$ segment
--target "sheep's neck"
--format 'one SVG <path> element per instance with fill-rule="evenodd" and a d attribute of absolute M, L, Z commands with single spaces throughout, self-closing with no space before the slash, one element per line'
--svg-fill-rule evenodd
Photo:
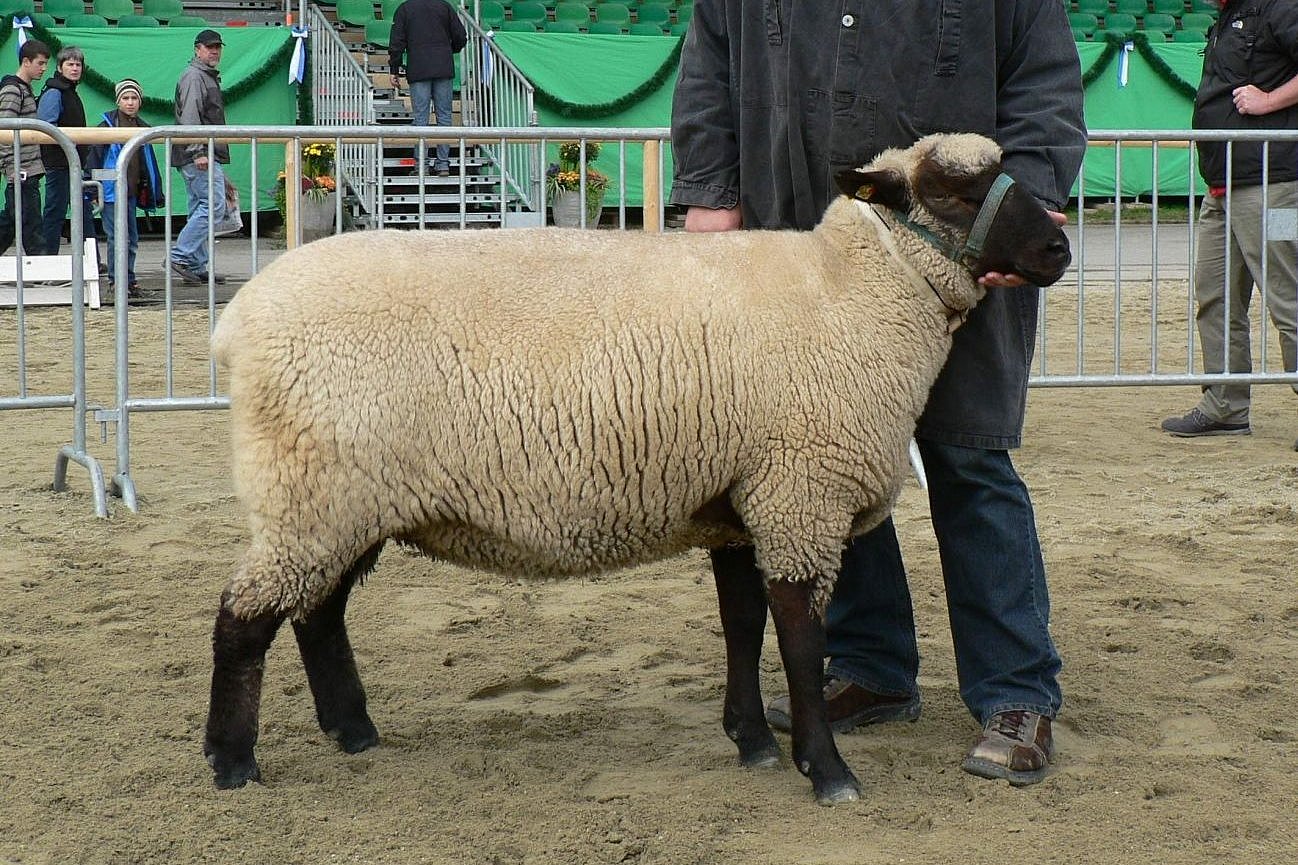
<path fill-rule="evenodd" d="M 918 270 L 896 245 L 892 232 L 899 226 L 889 213 L 886 218 L 877 211 L 874 205 L 863 202 L 858 202 L 859 207 L 870 224 L 874 227 L 882 246 L 901 266 L 905 275 L 921 293 L 920 285 L 926 286 L 941 306 L 943 314 L 947 321 L 947 333 L 952 334 L 964 323 L 968 316 L 968 310 L 954 307 L 945 300 L 936 286 L 930 279 Z"/>

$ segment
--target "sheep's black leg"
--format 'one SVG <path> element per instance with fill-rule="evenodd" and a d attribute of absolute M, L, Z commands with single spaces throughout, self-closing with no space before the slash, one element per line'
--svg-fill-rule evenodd
<path fill-rule="evenodd" d="M 826 718 L 822 691 L 825 642 L 823 621 L 812 613 L 811 597 L 813 586 L 811 581 L 772 580 L 766 585 L 790 692 L 793 752 L 794 763 L 811 780 L 818 800 L 824 805 L 859 799 L 860 785 L 839 754 Z"/>
<path fill-rule="evenodd" d="M 302 621 L 292 623 L 315 703 L 320 728 L 347 753 L 357 753 L 378 744 L 378 733 L 366 710 L 366 696 L 357 671 L 344 620 L 346 606 L 351 588 L 373 568 L 383 545 L 379 543 L 362 555 L 343 576 L 334 592 Z"/>
<path fill-rule="evenodd" d="M 752 767 L 773 766 L 779 762 L 779 749 L 764 716 L 758 676 L 760 655 L 767 616 L 767 606 L 762 576 L 756 564 L 753 547 L 745 546 L 713 549 L 711 555 L 726 646 L 727 664 L 727 684 L 723 715 L 723 729 L 738 747 L 741 765 Z"/>
<path fill-rule="evenodd" d="M 204 753 L 215 774 L 216 787 L 223 789 L 242 787 L 249 781 L 261 780 L 254 753 L 258 732 L 258 721 L 265 655 L 284 617 L 280 614 L 269 614 L 241 620 L 232 613 L 223 596 L 213 635 L 214 664 L 204 747 Z"/>

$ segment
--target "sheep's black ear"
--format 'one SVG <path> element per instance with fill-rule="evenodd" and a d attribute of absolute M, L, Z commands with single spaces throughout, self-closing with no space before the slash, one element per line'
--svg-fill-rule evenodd
<path fill-rule="evenodd" d="M 872 170 L 859 168 L 839 172 L 836 176 L 836 181 L 841 192 L 850 197 L 904 211 L 909 210 L 911 202 L 909 188 L 903 175 L 895 170 Z"/>

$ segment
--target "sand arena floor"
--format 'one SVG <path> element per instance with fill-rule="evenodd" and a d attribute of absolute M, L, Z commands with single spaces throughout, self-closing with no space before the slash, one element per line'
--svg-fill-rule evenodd
<path fill-rule="evenodd" d="M 54 454 L 71 433 L 69 411 L 0 412 L 0 863 L 578 863 L 990 863 L 1011 860 L 1065 863 L 1280 863 L 1298 860 L 1298 720 L 1298 593 L 1294 592 L 1298 542 L 1298 397 L 1274 385 L 1256 391 L 1253 436 L 1175 442 L 1156 431 L 1157 420 L 1192 404 L 1193 388 L 1033 390 L 1020 467 L 1034 493 L 1054 604 L 1054 632 L 1066 663 L 1057 771 L 1038 787 L 1017 790 L 962 774 L 957 763 L 977 731 L 958 698 L 938 562 L 922 493 L 910 484 L 897 511 L 924 654 L 922 719 L 839 737 L 840 748 L 864 784 L 857 806 L 821 809 L 796 770 L 742 771 L 720 725 L 724 654 L 711 579 L 702 553 L 584 581 L 529 583 L 448 567 L 390 548 L 350 606 L 350 629 L 383 745 L 359 756 L 342 755 L 318 730 L 293 640 L 282 636 L 269 655 L 259 752 L 266 784 L 218 793 L 200 754 L 215 603 L 246 535 L 228 480 L 224 413 L 140 415 L 134 424 L 134 472 L 143 506 L 137 516 L 115 504 L 111 520 L 93 519 L 85 473 L 73 466 L 67 493 L 49 492 Z M 36 391 L 64 386 L 63 310 L 28 313 L 29 384 Z M 157 308 L 132 311 L 135 379 L 141 391 L 159 388 L 163 317 Z M 176 317 L 178 385 L 194 389 L 204 382 L 206 313 L 187 310 Z M 108 311 L 92 314 L 88 351 L 92 398 L 111 399 L 112 326 Z M 0 391 L 14 382 L 13 314 L 0 310 Z M 767 695 L 783 690 L 772 634 L 762 670 Z M 90 447 L 112 469 L 113 439 Z"/>

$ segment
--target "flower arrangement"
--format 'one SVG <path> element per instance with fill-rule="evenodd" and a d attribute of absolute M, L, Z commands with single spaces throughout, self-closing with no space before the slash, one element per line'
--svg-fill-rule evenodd
<path fill-rule="evenodd" d="M 580 163 L 582 154 L 581 143 L 576 141 L 561 142 L 558 147 L 559 163 L 550 163 L 546 172 L 546 194 L 552 201 L 567 192 L 577 192 L 581 189 L 582 176 Z M 608 176 L 589 166 L 599 155 L 602 145 L 597 141 L 587 141 L 585 149 L 587 164 L 585 172 L 587 221 L 597 217 L 609 184 Z"/>
<path fill-rule="evenodd" d="M 333 173 L 335 150 L 334 144 L 315 142 L 303 147 L 301 153 L 301 191 L 304 197 L 310 200 L 321 201 L 338 188 Z M 283 170 L 277 174 L 276 201 L 282 217 L 286 214 L 287 193 L 286 188 L 286 175 Z"/>

